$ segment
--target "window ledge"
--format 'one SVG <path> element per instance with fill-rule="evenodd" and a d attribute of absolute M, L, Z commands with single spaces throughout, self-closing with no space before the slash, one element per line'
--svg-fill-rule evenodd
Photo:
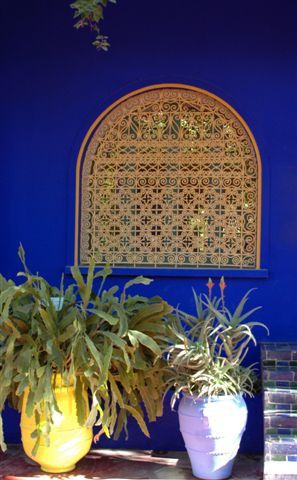
<path fill-rule="evenodd" d="M 136 267 L 112 267 L 112 276 L 133 276 L 142 275 L 150 277 L 162 277 L 189 278 L 210 277 L 214 278 L 223 276 L 227 278 L 269 278 L 269 270 L 264 268 L 256 269 L 218 269 L 214 268 L 210 269 L 198 268 L 195 269 L 191 268 L 162 268 Z M 88 269 L 86 265 L 80 266 L 80 272 L 86 276 Z M 71 266 L 66 266 L 65 271 L 66 274 L 71 274 Z M 103 267 L 98 266 L 95 270 L 98 270 Z"/>

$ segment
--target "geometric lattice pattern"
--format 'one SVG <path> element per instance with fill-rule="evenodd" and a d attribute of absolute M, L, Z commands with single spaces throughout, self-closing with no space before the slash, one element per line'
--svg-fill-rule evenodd
<path fill-rule="evenodd" d="M 257 152 L 250 133 L 237 114 L 227 104 L 207 92 L 180 86 L 160 86 L 126 97 L 104 115 L 94 129 L 82 157 L 80 205 L 79 260 L 80 264 L 88 264 L 92 256 L 98 264 L 108 263 L 113 266 L 195 267 L 214 268 L 253 268 L 257 267 L 260 184 Z"/>

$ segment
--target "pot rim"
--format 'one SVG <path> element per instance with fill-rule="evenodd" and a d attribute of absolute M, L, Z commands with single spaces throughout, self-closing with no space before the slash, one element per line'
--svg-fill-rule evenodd
<path fill-rule="evenodd" d="M 195 403 L 199 402 L 202 403 L 206 403 L 222 401 L 230 399 L 243 399 L 243 393 L 225 395 L 221 395 L 205 397 L 199 397 L 194 394 L 193 395 L 182 392 L 182 396 L 191 400 Z"/>

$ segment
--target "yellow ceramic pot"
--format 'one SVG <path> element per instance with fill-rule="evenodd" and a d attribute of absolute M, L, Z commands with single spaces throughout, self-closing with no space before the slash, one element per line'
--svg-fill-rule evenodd
<path fill-rule="evenodd" d="M 31 433 L 36 429 L 35 419 L 35 415 L 28 417 L 25 412 L 29 389 L 24 392 L 24 396 L 21 417 L 21 429 L 23 446 L 26 454 L 40 465 L 43 471 L 53 473 L 59 473 L 68 472 L 74 469 L 77 462 L 89 451 L 92 441 L 92 429 L 88 427 L 79 425 L 76 414 L 76 404 L 74 390 L 73 386 L 65 387 L 61 381 L 61 377 L 57 375 L 55 381 L 55 393 L 59 410 L 63 413 L 55 415 L 49 436 L 50 444 L 49 448 L 45 444 L 44 438 L 41 437 L 40 445 L 35 455 L 31 455 L 36 439 L 31 439 Z M 83 391 L 83 397 L 86 407 L 86 417 L 89 413 L 88 399 L 86 391 Z"/>

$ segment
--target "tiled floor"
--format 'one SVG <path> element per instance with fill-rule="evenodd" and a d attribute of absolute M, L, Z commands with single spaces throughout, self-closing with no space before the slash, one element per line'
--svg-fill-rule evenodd
<path fill-rule="evenodd" d="M 93 450 L 80 462 L 75 470 L 69 474 L 53 475 L 48 475 L 41 472 L 39 467 L 28 463 L 24 456 L 18 448 L 14 447 L 9 447 L 7 454 L 0 454 L 0 480 L 26 480 L 30 479 L 35 480 L 63 479 L 76 480 L 101 480 L 105 479 L 116 480 L 149 480 L 153 479 L 164 480 L 183 480 L 194 479 L 186 453 L 182 452 L 170 452 L 162 454 L 155 454 L 151 451 L 121 450 Z M 238 456 L 234 469 L 232 480 L 258 480 L 262 479 L 262 458 L 259 456 Z"/>

